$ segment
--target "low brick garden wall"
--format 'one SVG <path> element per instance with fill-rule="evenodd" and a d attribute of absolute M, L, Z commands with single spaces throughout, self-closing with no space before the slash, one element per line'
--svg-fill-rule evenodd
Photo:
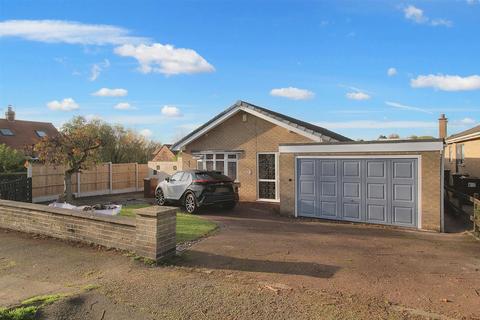
<path fill-rule="evenodd" d="M 135 210 L 136 219 L 118 216 L 109 216 L 98 214 L 58 208 L 53 208 L 43 205 L 26 203 L 4 200 L 0 200 L 0 228 L 9 229 L 23 232 L 46 235 L 57 238 L 101 245 L 106 247 L 132 251 L 140 256 L 158 261 L 167 256 L 174 254 L 176 249 L 176 209 L 171 207 L 162 207 L 154 206 Z"/>

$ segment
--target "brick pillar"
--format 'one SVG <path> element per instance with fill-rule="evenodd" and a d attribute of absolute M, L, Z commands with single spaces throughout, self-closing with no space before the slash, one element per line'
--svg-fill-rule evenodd
<path fill-rule="evenodd" d="M 136 253 L 140 256 L 155 260 L 157 262 L 164 258 L 175 254 L 176 250 L 176 214 L 177 208 L 171 207 L 152 206 L 135 210 L 136 218 L 136 226 L 135 249 Z"/>

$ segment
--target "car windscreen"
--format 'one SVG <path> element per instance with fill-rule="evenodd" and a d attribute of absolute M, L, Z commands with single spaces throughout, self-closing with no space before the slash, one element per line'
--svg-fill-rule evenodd
<path fill-rule="evenodd" d="M 223 175 L 221 172 L 213 171 L 206 171 L 204 172 L 198 172 L 194 175 L 196 175 L 196 179 L 203 180 L 222 181 L 232 181 L 232 179 L 227 176 Z"/>

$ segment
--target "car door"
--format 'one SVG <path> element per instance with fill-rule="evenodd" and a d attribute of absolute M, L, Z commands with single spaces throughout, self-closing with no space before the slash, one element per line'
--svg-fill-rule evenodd
<path fill-rule="evenodd" d="M 167 199 L 174 199 L 176 200 L 180 198 L 178 197 L 177 197 L 179 186 L 181 182 L 182 177 L 184 174 L 184 172 L 176 172 L 166 183 L 164 192 Z"/>

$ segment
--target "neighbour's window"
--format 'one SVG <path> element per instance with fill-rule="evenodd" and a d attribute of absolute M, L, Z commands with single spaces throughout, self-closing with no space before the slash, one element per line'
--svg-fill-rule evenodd
<path fill-rule="evenodd" d="M 235 181 L 238 181 L 237 170 L 238 166 L 237 165 L 238 158 L 236 153 L 207 153 L 199 156 L 199 158 L 197 161 L 197 169 L 201 170 L 218 171 Z"/>
<path fill-rule="evenodd" d="M 37 135 L 38 136 L 42 138 L 47 136 L 46 132 L 41 130 L 35 130 L 35 132 Z"/>
<path fill-rule="evenodd" d="M 6 128 L 2 128 L 1 130 L 0 128 L 0 133 L 4 136 L 13 136 L 14 134 L 10 129 Z"/>

